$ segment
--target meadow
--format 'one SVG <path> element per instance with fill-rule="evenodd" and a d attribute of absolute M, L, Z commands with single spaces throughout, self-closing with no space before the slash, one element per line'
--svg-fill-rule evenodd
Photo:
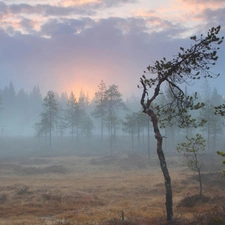
<path fill-rule="evenodd" d="M 35 154 L 29 154 L 21 155 L 5 156 L 1 157 L 0 164 L 0 225 L 10 225 L 8 224 L 19 225 L 46 225 L 50 224 L 59 225 L 71 225 L 76 224 L 85 225 L 89 224 L 104 225 L 129 224 L 135 225 L 142 224 L 166 224 L 165 199 L 165 190 L 164 181 L 157 156 L 152 156 L 149 160 L 146 155 L 142 154 L 94 155 L 75 155 L 73 154 L 65 156 L 43 156 Z M 203 169 L 203 193 L 204 197 L 200 201 L 197 197 L 199 190 L 199 184 L 196 175 L 191 172 L 186 168 L 182 166 L 182 158 L 176 155 L 170 155 L 166 157 L 172 180 L 174 208 L 174 215 L 176 220 L 183 221 L 194 219 L 205 214 L 209 215 L 207 210 L 216 210 L 216 217 L 220 221 L 212 224 L 225 224 L 219 223 L 222 219 L 217 214 L 224 210 L 225 204 L 225 196 L 224 192 L 225 178 L 222 173 L 221 157 L 215 156 L 206 157 Z"/>

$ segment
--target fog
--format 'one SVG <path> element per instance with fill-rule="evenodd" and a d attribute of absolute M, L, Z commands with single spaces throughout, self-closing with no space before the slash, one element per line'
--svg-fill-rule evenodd
<path fill-rule="evenodd" d="M 0 91 L 1 100 L 0 125 L 0 159 L 1 185 L 0 202 L 2 215 L 1 220 L 7 224 L 35 224 L 39 225 L 48 224 L 99 224 L 107 225 L 114 221 L 122 221 L 142 221 L 133 224 L 156 224 L 155 219 L 164 221 L 165 201 L 165 185 L 157 153 L 157 148 L 151 121 L 147 115 L 142 112 L 139 97 L 132 95 L 125 100 L 119 87 L 114 84 L 104 84 L 102 80 L 96 91 L 96 97 L 91 99 L 81 91 L 80 96 L 76 96 L 72 93 L 58 93 L 51 91 L 43 95 L 39 86 L 34 86 L 31 92 L 27 92 L 23 89 L 16 91 L 13 82 Z M 211 88 L 209 83 L 205 82 L 199 93 L 199 100 L 207 103 L 204 108 L 192 114 L 195 118 L 207 118 L 207 122 L 203 127 L 182 129 L 175 125 L 159 128 L 163 137 L 163 149 L 172 180 L 174 212 L 178 215 L 190 216 L 190 211 L 188 207 L 196 207 L 195 212 L 201 213 L 199 203 L 204 209 L 223 204 L 225 197 L 217 193 L 224 187 L 223 166 L 221 157 L 215 151 L 224 149 L 224 118 L 213 113 L 214 107 L 224 102 L 223 98 L 216 90 Z M 196 133 L 200 133 L 206 140 L 205 150 L 197 155 L 201 168 L 203 187 L 203 200 L 199 201 L 199 182 L 195 173 L 187 167 L 184 155 L 177 152 L 177 144 L 185 141 L 185 136 L 193 137 Z M 171 96 L 166 92 L 158 98 L 157 103 L 162 104 Z M 222 207 L 215 213 L 221 213 Z"/>
<path fill-rule="evenodd" d="M 71 153 L 82 155 L 89 154 L 101 154 L 105 155 L 110 154 L 122 154 L 139 153 L 152 155 L 156 154 L 156 142 L 154 138 L 151 121 L 142 111 L 139 96 L 131 95 L 128 99 L 123 99 L 123 96 L 118 85 L 105 85 L 106 91 L 112 88 L 115 92 L 114 100 L 110 103 L 113 106 L 111 111 L 107 111 L 102 119 L 98 108 L 98 101 L 96 98 L 90 99 L 86 94 L 81 91 L 79 96 L 74 96 L 74 107 L 78 107 L 78 114 L 73 114 L 74 119 L 73 126 L 69 114 L 71 98 L 71 93 L 57 93 L 52 91 L 57 109 L 54 120 L 50 126 L 45 127 L 46 123 L 43 116 L 46 115 L 45 99 L 48 94 L 45 95 L 41 94 L 40 86 L 34 86 L 31 92 L 26 92 L 23 88 L 16 92 L 12 81 L 10 84 L 0 91 L 1 100 L 0 123 L 0 146 L 2 152 L 39 152 L 43 153 L 54 152 L 60 153 L 60 155 Z M 195 128 L 182 129 L 174 125 L 171 127 L 167 126 L 160 131 L 164 137 L 163 148 L 166 153 L 177 154 L 176 149 L 177 143 L 184 141 L 186 134 L 190 136 L 200 132 L 206 140 L 206 153 L 216 153 L 216 150 L 224 150 L 224 134 L 223 117 L 214 115 L 212 112 L 214 106 L 223 103 L 223 97 L 218 93 L 216 88 L 212 89 L 206 80 L 199 92 L 199 101 L 209 101 L 211 103 L 192 115 L 198 118 L 211 118 L 203 127 Z M 158 98 L 158 104 L 165 100 Z M 96 93 L 100 92 L 97 86 Z M 111 117 L 107 117 L 107 112 Z M 117 97 L 115 93 L 119 94 Z"/>

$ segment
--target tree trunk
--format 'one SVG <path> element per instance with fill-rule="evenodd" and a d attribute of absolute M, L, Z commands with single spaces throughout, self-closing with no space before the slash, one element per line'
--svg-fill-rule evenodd
<path fill-rule="evenodd" d="M 144 112 L 147 113 L 150 117 L 153 125 L 156 141 L 157 139 L 157 152 L 160 163 L 161 169 L 162 170 L 165 181 L 166 195 L 166 201 L 165 205 L 166 205 L 167 216 L 167 220 L 169 221 L 173 221 L 173 211 L 172 192 L 171 181 L 165 158 L 164 153 L 162 149 L 162 146 L 163 138 L 159 130 L 158 125 L 158 120 L 156 115 L 152 109 L 148 109 Z"/>
<path fill-rule="evenodd" d="M 150 159 L 150 126 L 149 121 L 147 121 L 148 123 L 147 134 L 148 148 L 148 159 Z"/>
<path fill-rule="evenodd" d="M 103 147 L 103 118 L 101 116 L 101 143 Z"/>
<path fill-rule="evenodd" d="M 199 180 L 199 194 L 202 199 L 202 184 L 201 173 L 200 168 L 197 169 Z"/>
<path fill-rule="evenodd" d="M 133 130 L 131 134 L 132 142 L 132 151 L 134 155 L 134 133 Z"/>
<path fill-rule="evenodd" d="M 52 134 L 52 130 L 50 126 L 49 135 L 49 146 L 51 149 L 51 144 Z"/>

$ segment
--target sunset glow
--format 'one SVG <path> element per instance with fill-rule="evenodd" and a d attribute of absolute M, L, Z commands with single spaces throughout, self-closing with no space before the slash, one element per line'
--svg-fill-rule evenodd
<path fill-rule="evenodd" d="M 75 92 L 77 96 L 82 88 L 92 99 L 100 81 L 104 80 L 107 85 L 114 84 L 118 85 L 125 98 L 133 93 L 139 94 L 137 87 L 142 71 L 152 62 L 165 56 L 172 56 L 178 51 L 180 46 L 189 42 L 189 36 L 207 31 L 212 26 L 221 25 L 224 33 L 225 3 L 219 0 L 207 1 L 200 0 L 196 1 L 176 0 L 151 2 L 146 0 L 131 1 L 121 0 L 116 1 L 112 0 L 107 1 L 99 0 L 64 0 L 50 1 L 36 0 L 32 1 L 23 0 L 19 1 L 12 0 L 0 2 L 1 50 L 1 63 L 0 67 L 1 73 L 5 75 L 1 83 L 3 87 L 13 80 L 18 90 L 24 85 L 25 89 L 34 85 L 39 85 L 43 94 L 50 89 L 59 92 Z"/>

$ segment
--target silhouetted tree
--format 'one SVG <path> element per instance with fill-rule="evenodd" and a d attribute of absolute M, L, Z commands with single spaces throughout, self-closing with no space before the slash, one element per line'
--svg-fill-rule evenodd
<path fill-rule="evenodd" d="M 65 133 L 65 132 L 68 127 L 67 121 L 65 116 L 63 108 L 62 110 L 61 108 L 58 112 L 58 114 L 56 122 L 56 129 L 60 137 L 61 146 L 63 142 L 63 137 Z"/>
<path fill-rule="evenodd" d="M 207 148 L 208 152 L 213 150 L 216 149 L 216 145 L 218 136 L 221 135 L 222 131 L 221 122 L 222 122 L 220 117 L 219 116 L 214 114 L 214 107 L 222 103 L 222 96 L 218 95 L 217 91 L 214 87 L 213 92 L 207 92 L 207 89 L 211 89 L 208 83 L 209 82 L 206 82 L 205 87 L 205 92 L 204 96 L 205 96 L 203 99 L 205 103 L 205 105 L 200 111 L 200 117 L 205 119 L 207 121 L 201 129 L 207 136 Z"/>
<path fill-rule="evenodd" d="M 137 134 L 137 124 L 136 113 L 133 112 L 132 114 L 126 114 L 125 119 L 122 124 L 123 126 L 122 130 L 125 132 L 130 134 L 131 136 L 132 146 L 132 150 L 134 154 L 134 135 Z"/>
<path fill-rule="evenodd" d="M 181 51 L 173 59 L 168 61 L 166 58 L 155 62 L 153 66 L 148 66 L 148 71 L 151 75 L 151 78 L 147 78 L 144 74 L 140 79 L 141 85 L 143 89 L 141 100 L 141 104 L 143 108 L 143 112 L 149 115 L 154 129 L 155 137 L 157 141 L 157 152 L 165 181 L 166 195 L 166 203 L 167 221 L 173 221 L 173 212 L 172 189 L 170 175 L 167 166 L 164 153 L 162 148 L 163 136 L 161 135 L 158 123 L 157 111 L 159 110 L 163 113 L 169 113 L 167 119 L 168 124 L 169 126 L 175 117 L 179 127 L 183 127 L 192 126 L 197 127 L 206 121 L 199 121 L 191 117 L 189 110 L 196 110 L 204 106 L 204 103 L 194 103 L 197 99 L 197 93 L 193 96 L 187 96 L 182 89 L 181 84 L 189 84 L 189 82 L 204 77 L 218 77 L 208 70 L 214 65 L 218 58 L 217 53 L 219 44 L 223 43 L 223 38 L 217 37 L 220 30 L 220 26 L 210 29 L 206 37 L 202 35 L 198 38 L 194 36 L 190 38 L 195 42 L 189 49 L 180 48 Z M 157 108 L 154 108 L 154 102 L 160 93 L 163 83 L 167 83 L 172 95 L 172 101 L 165 104 Z M 153 88 L 153 92 L 149 92 L 149 88 Z"/>
<path fill-rule="evenodd" d="M 29 113 L 30 121 L 37 121 L 39 117 L 40 111 L 41 113 L 42 108 L 43 96 L 42 98 L 41 92 L 39 86 L 34 86 L 32 90 L 29 94 L 29 98 L 28 96 L 29 102 L 29 109 L 28 107 Z"/>
<path fill-rule="evenodd" d="M 100 119 L 101 133 L 101 141 L 103 142 L 104 124 L 104 119 L 106 116 L 106 111 L 105 107 L 106 101 L 106 85 L 102 79 L 100 83 L 98 86 L 98 90 L 95 94 L 95 101 L 96 105 L 94 111 L 93 110 L 92 114 L 95 118 L 99 118 Z"/>
<path fill-rule="evenodd" d="M 88 115 L 84 115 L 82 119 L 81 134 L 85 135 L 88 139 L 89 138 L 92 136 L 92 132 L 94 128 L 94 124 L 90 117 Z"/>
<path fill-rule="evenodd" d="M 113 84 L 114 85 L 110 85 L 108 89 L 105 92 L 105 102 L 104 107 L 106 112 L 106 116 L 104 119 L 104 121 L 108 129 L 109 133 L 109 137 L 111 153 L 112 155 L 113 143 L 115 141 L 116 135 L 116 128 L 119 123 L 120 125 L 120 120 L 117 114 L 119 109 L 126 109 L 126 107 L 122 99 L 122 95 L 118 90 L 118 86 Z"/>
<path fill-rule="evenodd" d="M 76 111 L 77 109 L 77 104 L 78 104 L 74 94 L 75 93 L 71 92 L 67 105 L 67 109 L 65 111 L 65 116 L 68 126 L 70 129 L 70 133 L 72 137 L 72 139 L 74 138 L 75 130 L 77 123 L 76 119 L 77 115 Z"/>
<path fill-rule="evenodd" d="M 49 147 L 51 147 L 52 137 L 52 131 L 55 125 L 57 117 L 58 109 L 58 104 L 54 96 L 54 92 L 52 91 L 48 91 L 47 95 L 43 100 L 43 110 L 41 114 L 40 113 L 41 120 L 40 122 L 36 124 L 36 129 L 38 130 L 38 134 L 40 134 L 44 132 L 49 135 Z"/>

